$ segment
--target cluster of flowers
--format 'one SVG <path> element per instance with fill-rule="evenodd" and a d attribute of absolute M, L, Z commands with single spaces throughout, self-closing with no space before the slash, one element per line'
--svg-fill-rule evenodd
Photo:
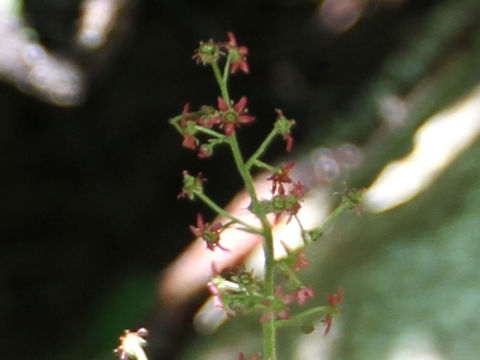
<path fill-rule="evenodd" d="M 262 204 L 266 213 L 275 213 L 275 222 L 277 222 L 281 216 L 285 214 L 288 215 L 288 222 L 297 214 L 301 207 L 300 200 L 303 196 L 304 188 L 303 184 L 299 181 L 293 182 L 290 176 L 290 172 L 296 163 L 290 162 L 278 169 L 279 170 L 267 179 L 272 181 L 272 186 L 271 191 L 273 198 L 267 201 L 262 201 Z M 291 184 L 290 189 L 286 190 L 283 184 Z"/>
<path fill-rule="evenodd" d="M 236 129 L 242 125 L 249 124 L 255 120 L 255 116 L 249 115 L 247 106 L 248 100 L 246 96 L 241 97 L 235 104 L 224 96 L 217 96 L 217 107 L 205 105 L 200 107 L 199 111 L 191 111 L 189 102 L 185 104 L 181 115 L 170 120 L 183 137 L 182 145 L 187 148 L 196 151 L 199 158 L 209 158 L 213 153 L 213 148 L 219 144 L 225 142 L 225 138 L 235 133 Z M 246 58 L 249 52 L 247 47 L 238 45 L 235 35 L 229 31 L 228 36 L 229 42 L 216 42 L 212 40 L 201 42 L 193 57 L 198 63 L 211 65 L 219 72 L 217 63 L 222 56 L 227 56 L 228 68 L 231 74 L 241 71 L 248 74 L 250 70 Z M 281 110 L 276 110 L 278 116 L 275 125 L 276 131 L 281 134 L 286 142 L 286 148 L 289 152 L 293 147 L 293 138 L 290 133 L 290 128 L 295 124 L 294 120 L 288 119 L 284 116 Z M 198 136 L 203 133 L 214 136 L 202 144 Z M 219 132 L 209 130 L 217 128 L 223 130 L 224 136 Z"/>
<path fill-rule="evenodd" d="M 301 207 L 300 201 L 302 200 L 304 186 L 298 181 L 294 183 L 290 177 L 290 172 L 296 163 L 290 162 L 280 168 L 271 176 L 267 179 L 272 181 L 272 185 L 271 192 L 273 197 L 269 200 L 263 200 L 261 204 L 265 213 L 271 213 L 275 214 L 275 222 L 277 222 L 282 215 L 288 216 L 288 223 L 291 218 L 297 214 Z M 203 239 L 206 243 L 208 249 L 213 250 L 217 247 L 225 251 L 230 251 L 219 244 L 220 234 L 230 223 L 223 225 L 219 221 L 211 225 L 204 221 L 203 215 L 199 213 L 197 216 L 196 226 L 192 225 L 190 227 L 191 232 L 196 236 Z M 184 171 L 183 174 L 183 187 L 179 197 L 185 197 L 193 200 L 196 195 L 203 193 L 203 184 L 206 179 L 199 174 L 195 177 Z M 286 190 L 284 184 L 291 184 L 290 188 Z"/>
<path fill-rule="evenodd" d="M 274 298 L 265 298 L 262 283 L 251 274 L 243 269 L 237 269 L 234 275 L 227 278 L 219 274 L 214 268 L 214 276 L 208 284 L 208 288 L 213 298 L 214 304 L 230 316 L 254 312 L 261 313 L 260 322 L 265 322 L 272 318 L 282 320 L 290 320 L 290 304 L 306 305 L 308 299 L 314 298 L 314 291 L 311 286 L 303 284 L 294 274 L 310 264 L 302 251 L 296 251 L 289 249 L 287 245 L 283 244 L 287 252 L 287 256 L 277 261 L 277 268 L 285 274 L 291 280 L 293 292 L 286 293 L 283 285 L 277 285 Z M 287 223 L 302 208 L 300 203 L 303 193 L 303 185 L 291 179 L 290 173 L 294 166 L 295 162 L 290 162 L 278 168 L 268 179 L 272 182 L 271 192 L 272 198 L 261 202 L 265 213 L 274 213 L 276 222 L 282 214 L 288 216 Z M 208 249 L 214 251 L 217 247 L 225 251 L 231 251 L 220 244 L 220 234 L 230 223 L 223 225 L 219 221 L 211 225 L 205 222 L 202 215 L 198 213 L 196 226 L 190 226 L 191 233 L 204 240 Z M 197 195 L 203 193 L 203 184 L 205 180 L 201 175 L 193 176 L 184 171 L 184 178 L 181 196 L 192 199 Z M 326 335 L 330 331 L 333 319 L 337 312 L 337 305 L 342 301 L 343 292 L 340 288 L 337 294 L 328 294 L 327 298 L 329 305 L 324 320 Z"/>
<path fill-rule="evenodd" d="M 275 296 L 271 298 L 264 297 L 263 285 L 254 275 L 242 268 L 236 270 L 234 275 L 230 276 L 228 279 L 214 271 L 216 274 L 208 284 L 208 288 L 213 298 L 215 306 L 223 311 L 230 316 L 235 316 L 252 312 L 256 312 L 261 314 L 260 322 L 265 322 L 272 318 L 287 320 L 290 318 L 289 305 L 293 303 L 300 305 L 305 305 L 309 299 L 314 297 L 314 290 L 308 285 L 303 285 L 292 272 L 285 273 L 288 277 L 293 277 L 292 282 L 296 284 L 293 291 L 287 294 L 285 292 L 285 287 L 281 285 L 276 286 Z M 288 265 L 290 270 L 294 272 L 309 265 L 309 263 L 302 252 L 292 252 L 285 258 L 278 261 Z M 292 265 L 292 259 L 295 259 Z"/>
<path fill-rule="evenodd" d="M 271 319 L 282 320 L 287 320 L 291 319 L 290 310 L 290 305 L 296 303 L 301 306 L 305 305 L 307 301 L 315 296 L 314 289 L 310 286 L 302 283 L 295 275 L 300 269 L 311 265 L 302 251 L 293 251 L 289 249 L 286 257 L 278 261 L 280 270 L 285 264 L 290 271 L 284 272 L 294 285 L 293 292 L 285 293 L 285 287 L 277 284 L 274 298 L 264 298 L 262 284 L 249 272 L 244 269 L 238 270 L 236 274 L 226 278 L 214 271 L 216 274 L 208 284 L 208 288 L 213 298 L 215 306 L 230 316 L 254 312 L 261 313 L 260 322 L 265 322 Z M 324 317 L 322 321 L 325 325 L 324 336 L 328 335 L 332 327 L 333 319 L 338 313 L 338 306 L 343 300 L 343 290 L 340 286 L 335 294 L 327 294 L 328 306 L 323 309 Z"/>
<path fill-rule="evenodd" d="M 185 104 L 181 114 L 169 120 L 183 138 L 183 146 L 196 152 L 201 159 L 212 156 L 215 145 L 226 144 L 231 148 L 234 161 L 252 201 L 248 209 L 260 220 L 262 228 L 256 228 L 227 212 L 204 193 L 204 179 L 201 174 L 192 177 L 187 171 L 183 171 L 183 187 L 179 197 L 199 199 L 217 213 L 227 219 L 226 223 L 206 223 L 202 214 L 197 214 L 196 224 L 190 226 L 191 233 L 205 241 L 208 250 L 235 251 L 224 247 L 220 243 L 222 231 L 234 225 L 241 225 L 241 230 L 263 236 L 265 243 L 266 268 L 264 281 L 242 268 L 233 269 L 229 275 L 221 274 L 212 266 L 214 276 L 207 285 L 215 305 L 230 316 L 248 313 L 259 313 L 262 326 L 275 337 L 275 328 L 315 313 L 322 315 L 326 334 L 330 331 L 333 318 L 337 313 L 337 307 L 344 295 L 340 287 L 337 293 L 327 295 L 328 306 L 320 306 L 291 316 L 290 312 L 294 305 L 302 306 L 315 296 L 313 288 L 300 280 L 296 273 L 310 264 L 302 250 L 293 250 L 283 243 L 287 254 L 283 259 L 274 259 L 272 226 L 285 216 L 287 224 L 293 217 L 301 225 L 297 215 L 300 208 L 305 186 L 289 177 L 295 164 L 290 162 L 279 167 L 273 167 L 259 160 L 275 138 L 281 136 L 285 142 L 287 151 L 292 151 L 294 140 L 290 132 L 295 120 L 286 118 L 281 110 L 276 110 L 277 117 L 272 130 L 254 153 L 245 161 L 238 145 L 236 134 L 238 128 L 254 121 L 256 117 L 249 114 L 247 106 L 249 100 L 244 95 L 237 102 L 230 100 L 228 85 L 229 76 L 238 72 L 249 73 L 250 69 L 247 59 L 249 51 L 247 47 L 238 45 L 235 35 L 229 31 L 227 42 L 216 42 L 212 40 L 201 42 L 193 57 L 197 63 L 211 66 L 221 92 L 217 99 L 216 106 L 202 105 L 198 111 L 192 111 L 189 102 Z M 120 339 L 121 343 L 116 352 L 122 360 L 126 360 L 130 357 L 139 360 L 148 359 L 143 351 L 147 331 L 142 328 L 134 332 L 127 331 Z M 270 199 L 258 199 L 252 177 L 253 167 L 269 170 L 274 174 L 267 178 L 272 182 Z M 319 237 L 324 231 L 320 228 L 306 233 L 302 232 L 305 244 Z M 265 358 L 274 358 L 268 338 L 264 347 Z M 353 207 L 357 197 L 349 196 L 343 207 Z M 219 60 L 225 58 L 223 73 L 219 67 Z M 260 356 L 252 355 L 249 360 L 259 360 Z M 238 360 L 246 360 L 245 355 L 240 353 Z"/>

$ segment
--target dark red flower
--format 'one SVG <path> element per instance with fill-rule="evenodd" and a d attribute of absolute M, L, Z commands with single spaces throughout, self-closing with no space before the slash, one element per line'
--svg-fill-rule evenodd
<path fill-rule="evenodd" d="M 249 53 L 248 47 L 244 46 L 238 46 L 237 41 L 235 36 L 232 32 L 228 32 L 227 35 L 229 40 L 224 46 L 230 53 L 232 57 L 231 74 L 233 74 L 240 70 L 247 74 L 249 73 L 249 66 L 246 58 Z"/>
<path fill-rule="evenodd" d="M 336 294 L 327 294 L 327 299 L 330 306 L 336 306 L 342 302 L 344 294 L 343 289 L 341 286 L 339 286 Z"/>
<path fill-rule="evenodd" d="M 330 332 L 333 321 L 333 317 L 337 315 L 338 312 L 337 307 L 342 301 L 344 295 L 343 288 L 339 286 L 336 294 L 327 294 L 327 299 L 330 307 L 332 308 L 325 318 L 321 321 L 324 323 L 325 327 L 324 336 L 328 335 L 329 331 Z"/>
<path fill-rule="evenodd" d="M 195 138 L 196 129 L 195 127 L 197 120 L 194 116 L 191 115 L 190 110 L 190 104 L 186 103 L 184 106 L 181 119 L 179 123 L 180 128 L 179 128 L 183 136 L 183 140 L 182 144 L 183 146 L 192 150 L 196 150 L 197 145 L 198 141 L 196 137 Z"/>
<path fill-rule="evenodd" d="M 279 172 L 275 173 L 266 180 L 272 180 L 272 187 L 271 191 L 273 195 L 274 194 L 278 186 L 278 191 L 280 195 L 284 195 L 285 194 L 285 190 L 283 186 L 283 183 L 291 183 L 293 179 L 289 178 L 291 169 L 295 166 L 295 162 L 289 162 L 289 163 L 281 167 Z"/>
<path fill-rule="evenodd" d="M 333 319 L 331 315 L 327 315 L 322 321 L 325 326 L 324 335 L 325 336 L 327 336 L 329 333 L 331 329 L 333 321 Z"/>
<path fill-rule="evenodd" d="M 299 181 L 298 181 L 293 184 L 294 185 L 290 188 L 289 193 L 290 195 L 294 195 L 295 197 L 300 198 L 303 196 L 304 189 L 304 185 Z"/>
<path fill-rule="evenodd" d="M 202 238 L 206 243 L 208 249 L 213 251 L 217 247 L 225 251 L 230 251 L 219 244 L 220 238 L 220 233 L 222 229 L 222 223 L 218 222 L 211 226 L 207 223 L 205 223 L 202 214 L 198 213 L 197 216 L 197 222 L 196 227 L 191 225 L 190 228 L 191 232 L 196 236 Z"/>
<path fill-rule="evenodd" d="M 283 135 L 283 137 L 286 142 L 286 151 L 289 152 L 292 150 L 294 142 L 294 140 L 291 134 L 289 133 L 287 133 Z"/>
<path fill-rule="evenodd" d="M 279 222 L 278 221 L 282 215 L 288 215 L 287 224 L 293 216 L 297 214 L 301 207 L 300 201 L 303 195 L 303 185 L 297 181 L 292 185 L 287 193 L 283 194 L 276 195 L 269 201 L 264 202 L 266 210 L 275 214 L 275 222 Z"/>
<path fill-rule="evenodd" d="M 222 97 L 218 97 L 217 102 L 218 108 L 220 111 L 220 116 L 210 119 L 210 124 L 218 124 L 223 128 L 226 135 L 228 136 L 232 135 L 237 127 L 243 124 L 247 124 L 253 122 L 255 119 L 255 117 L 247 114 L 247 105 L 248 99 L 244 95 L 237 103 L 232 106 L 227 105 Z"/>
<path fill-rule="evenodd" d="M 183 146 L 192 150 L 195 150 L 197 145 L 197 139 L 191 134 L 185 134 L 184 137 L 182 144 L 182 146 Z"/>

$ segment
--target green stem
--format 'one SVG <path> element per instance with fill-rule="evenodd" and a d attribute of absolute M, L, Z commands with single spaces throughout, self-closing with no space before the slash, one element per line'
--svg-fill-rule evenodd
<path fill-rule="evenodd" d="M 275 167 L 263 162 L 259 160 L 256 160 L 252 165 L 252 166 L 255 165 L 256 167 L 264 169 L 272 173 L 275 173 L 276 169 Z"/>
<path fill-rule="evenodd" d="M 277 320 L 275 323 L 275 327 L 278 328 L 286 327 L 295 323 L 299 323 L 315 314 L 327 315 L 328 313 L 329 307 L 327 306 L 318 306 L 295 315 L 290 318 L 291 319 L 285 320 Z"/>
<path fill-rule="evenodd" d="M 231 220 L 232 222 L 240 224 L 245 227 L 245 230 L 249 232 L 263 235 L 263 232 L 260 230 L 255 228 L 241 220 L 232 215 L 226 211 L 218 205 L 206 195 L 201 192 L 195 192 L 195 196 L 199 198 L 209 207 L 215 212 L 222 216 L 223 216 Z"/>
<path fill-rule="evenodd" d="M 212 130 L 203 126 L 196 126 L 195 129 L 199 132 L 206 134 L 219 139 L 225 139 L 225 135 L 222 134 L 214 130 Z"/>
<path fill-rule="evenodd" d="M 315 241 L 319 239 L 338 216 L 342 214 L 344 211 L 348 209 L 348 206 L 341 202 L 337 207 L 329 216 L 323 225 L 319 227 L 312 230 L 308 231 L 309 237 L 310 237 L 307 242 Z"/>
<path fill-rule="evenodd" d="M 267 298 L 274 298 L 274 267 L 275 263 L 274 259 L 273 236 L 271 226 L 257 197 L 252 177 L 241 153 L 235 133 L 229 137 L 230 145 L 237 168 L 244 182 L 246 189 L 250 196 L 251 200 L 251 210 L 261 222 L 262 226 L 264 241 L 265 264 L 264 285 L 264 296 Z M 263 346 L 264 358 L 270 360 L 276 360 L 276 335 L 275 320 L 273 317 L 262 324 L 263 340 Z"/>
<path fill-rule="evenodd" d="M 228 139 L 237 168 L 251 199 L 251 211 L 255 214 L 262 224 L 262 234 L 264 238 L 265 265 L 264 286 L 264 296 L 270 298 L 274 298 L 274 267 L 273 236 L 271 226 L 267 219 L 266 215 L 257 197 L 252 177 L 249 171 L 252 165 L 264 152 L 277 133 L 273 130 L 250 159 L 248 167 L 241 153 L 235 133 L 229 136 Z M 276 336 L 275 321 L 273 318 L 263 323 L 263 339 L 264 357 L 268 360 L 276 360 L 276 356 L 275 352 L 276 346 Z M 230 99 L 227 86 L 231 59 L 229 55 L 224 70 L 224 75 L 222 79 L 217 62 L 212 64 L 212 68 L 220 88 L 223 99 L 228 106 L 231 106 Z M 216 211 L 220 214 L 225 216 L 225 211 L 212 202 Z M 243 225 L 248 229 L 252 227 Z M 206 196 L 202 196 L 206 199 L 210 200 Z"/>
<path fill-rule="evenodd" d="M 227 87 L 226 83 L 228 81 L 224 81 L 220 72 L 220 70 L 217 63 L 216 62 L 211 64 L 216 79 L 221 91 L 222 96 L 226 104 L 229 106 L 231 105 Z"/>
<path fill-rule="evenodd" d="M 265 139 L 254 154 L 249 158 L 246 164 L 247 169 L 250 169 L 252 165 L 254 165 L 257 160 L 261 157 L 273 140 L 278 133 L 277 133 L 276 129 L 273 129 Z"/>
<path fill-rule="evenodd" d="M 228 81 L 230 73 L 230 70 L 232 58 L 232 54 L 230 51 L 227 56 L 226 62 L 224 68 L 223 78 L 223 82 L 226 88 L 228 89 Z"/>
<path fill-rule="evenodd" d="M 181 127 L 180 127 L 178 123 L 182 117 L 184 115 L 180 115 L 173 118 L 169 119 L 169 123 L 174 126 L 177 131 L 181 133 L 182 133 Z"/>

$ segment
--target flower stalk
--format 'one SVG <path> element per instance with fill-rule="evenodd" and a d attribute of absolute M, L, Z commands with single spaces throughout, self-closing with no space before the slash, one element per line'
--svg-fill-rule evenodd
<path fill-rule="evenodd" d="M 283 243 L 288 255 L 282 259 L 275 259 L 273 226 L 282 221 L 289 222 L 293 217 L 298 222 L 305 246 L 318 239 L 340 214 L 349 209 L 358 209 L 362 192 L 344 192 L 339 205 L 321 227 L 306 231 L 297 215 L 301 205 L 304 189 L 301 183 L 290 178 L 290 172 L 296 163 L 290 162 L 279 167 L 268 164 L 261 159 L 276 138 L 284 139 L 286 151 L 291 151 L 294 143 L 291 131 L 295 121 L 286 117 L 281 110 L 276 110 L 277 117 L 270 132 L 249 157 L 243 156 L 236 134 L 237 129 L 254 121 L 255 117 L 249 114 L 247 97 L 243 96 L 237 102 L 233 102 L 228 87 L 230 76 L 238 72 L 249 73 L 250 69 L 247 59 L 249 52 L 247 47 L 238 45 L 235 35 L 229 31 L 227 42 L 220 43 L 212 40 L 201 42 L 193 57 L 197 63 L 211 67 L 220 91 L 216 106 L 204 105 L 197 111 L 191 111 L 189 102 L 185 104 L 180 115 L 168 120 L 183 137 L 182 145 L 186 148 L 197 152 L 199 158 L 208 158 L 213 156 L 215 148 L 220 145 L 229 147 L 238 172 L 250 199 L 248 210 L 258 219 L 258 226 L 253 226 L 226 211 L 205 193 L 204 178 L 200 173 L 195 177 L 184 170 L 182 191 L 178 196 L 194 200 L 199 200 L 216 213 L 229 221 L 223 224 L 219 221 L 210 223 L 205 221 L 202 214 L 197 214 L 196 224 L 189 227 L 192 234 L 204 240 L 208 250 L 236 251 L 223 247 L 220 241 L 224 230 L 236 224 L 242 227 L 237 229 L 262 236 L 265 261 L 265 270 L 262 280 L 243 269 L 233 269 L 233 274 L 228 277 L 219 274 L 212 262 L 213 277 L 207 284 L 215 305 L 229 316 L 251 313 L 259 313 L 263 339 L 263 356 L 252 355 L 249 360 L 277 360 L 277 330 L 292 324 L 305 323 L 305 332 L 311 332 L 314 328 L 307 322 L 313 317 L 322 315 L 326 335 L 331 330 L 333 318 L 339 313 L 337 308 L 343 297 L 343 291 L 340 287 L 336 294 L 327 294 L 328 305 L 317 307 L 291 315 L 289 306 L 294 303 L 302 307 L 315 295 L 313 288 L 301 281 L 296 273 L 310 264 L 301 248 L 293 250 Z M 144 349 L 147 330 L 142 328 L 134 332 L 127 331 L 120 339 L 121 343 L 115 350 L 121 360 L 148 360 Z M 253 167 L 273 173 L 266 179 L 272 182 L 270 199 L 258 199 L 252 174 Z M 245 355 L 241 351 L 238 360 L 245 360 Z M 220 65 L 222 57 L 226 58 L 221 70 Z"/>

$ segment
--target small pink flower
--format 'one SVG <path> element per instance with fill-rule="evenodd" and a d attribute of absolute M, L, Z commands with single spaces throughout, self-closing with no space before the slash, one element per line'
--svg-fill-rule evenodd
<path fill-rule="evenodd" d="M 197 216 L 197 222 L 196 227 L 191 225 L 190 229 L 193 234 L 194 235 L 203 239 L 206 243 L 208 249 L 213 251 L 217 247 L 225 251 L 230 251 L 219 244 L 220 238 L 220 233 L 222 229 L 222 223 L 218 222 L 211 226 L 207 223 L 204 222 L 202 214 L 198 213 Z"/>
<path fill-rule="evenodd" d="M 295 294 L 296 299 L 299 305 L 305 305 L 308 299 L 313 298 L 314 296 L 314 289 L 307 285 L 297 290 Z"/>
<path fill-rule="evenodd" d="M 225 135 L 230 136 L 235 132 L 236 127 L 253 122 L 255 119 L 255 117 L 247 114 L 247 105 L 248 99 L 244 95 L 237 103 L 232 106 L 227 105 L 222 97 L 218 97 L 217 101 L 218 105 L 218 108 L 221 112 L 220 116 L 211 119 L 210 124 L 214 123 L 218 124 L 224 129 Z"/>
<path fill-rule="evenodd" d="M 296 272 L 300 270 L 302 268 L 308 267 L 310 265 L 310 261 L 307 259 L 305 253 L 302 251 L 300 251 L 295 254 L 295 262 L 291 267 L 292 270 Z"/>
<path fill-rule="evenodd" d="M 233 74 L 240 70 L 247 74 L 249 73 L 249 66 L 246 58 L 250 52 L 246 46 L 238 46 L 237 41 L 235 36 L 232 32 L 228 32 L 227 34 L 229 41 L 223 46 L 232 53 L 232 59 L 231 74 Z"/>
<path fill-rule="evenodd" d="M 285 165 L 281 167 L 280 171 L 267 178 L 267 180 L 272 180 L 272 187 L 271 191 L 273 195 L 274 194 L 278 186 L 278 191 L 280 195 L 281 195 L 285 194 L 285 190 L 283 184 L 284 183 L 291 183 L 293 179 L 289 178 L 291 169 L 295 166 L 295 162 L 290 162 Z"/>

